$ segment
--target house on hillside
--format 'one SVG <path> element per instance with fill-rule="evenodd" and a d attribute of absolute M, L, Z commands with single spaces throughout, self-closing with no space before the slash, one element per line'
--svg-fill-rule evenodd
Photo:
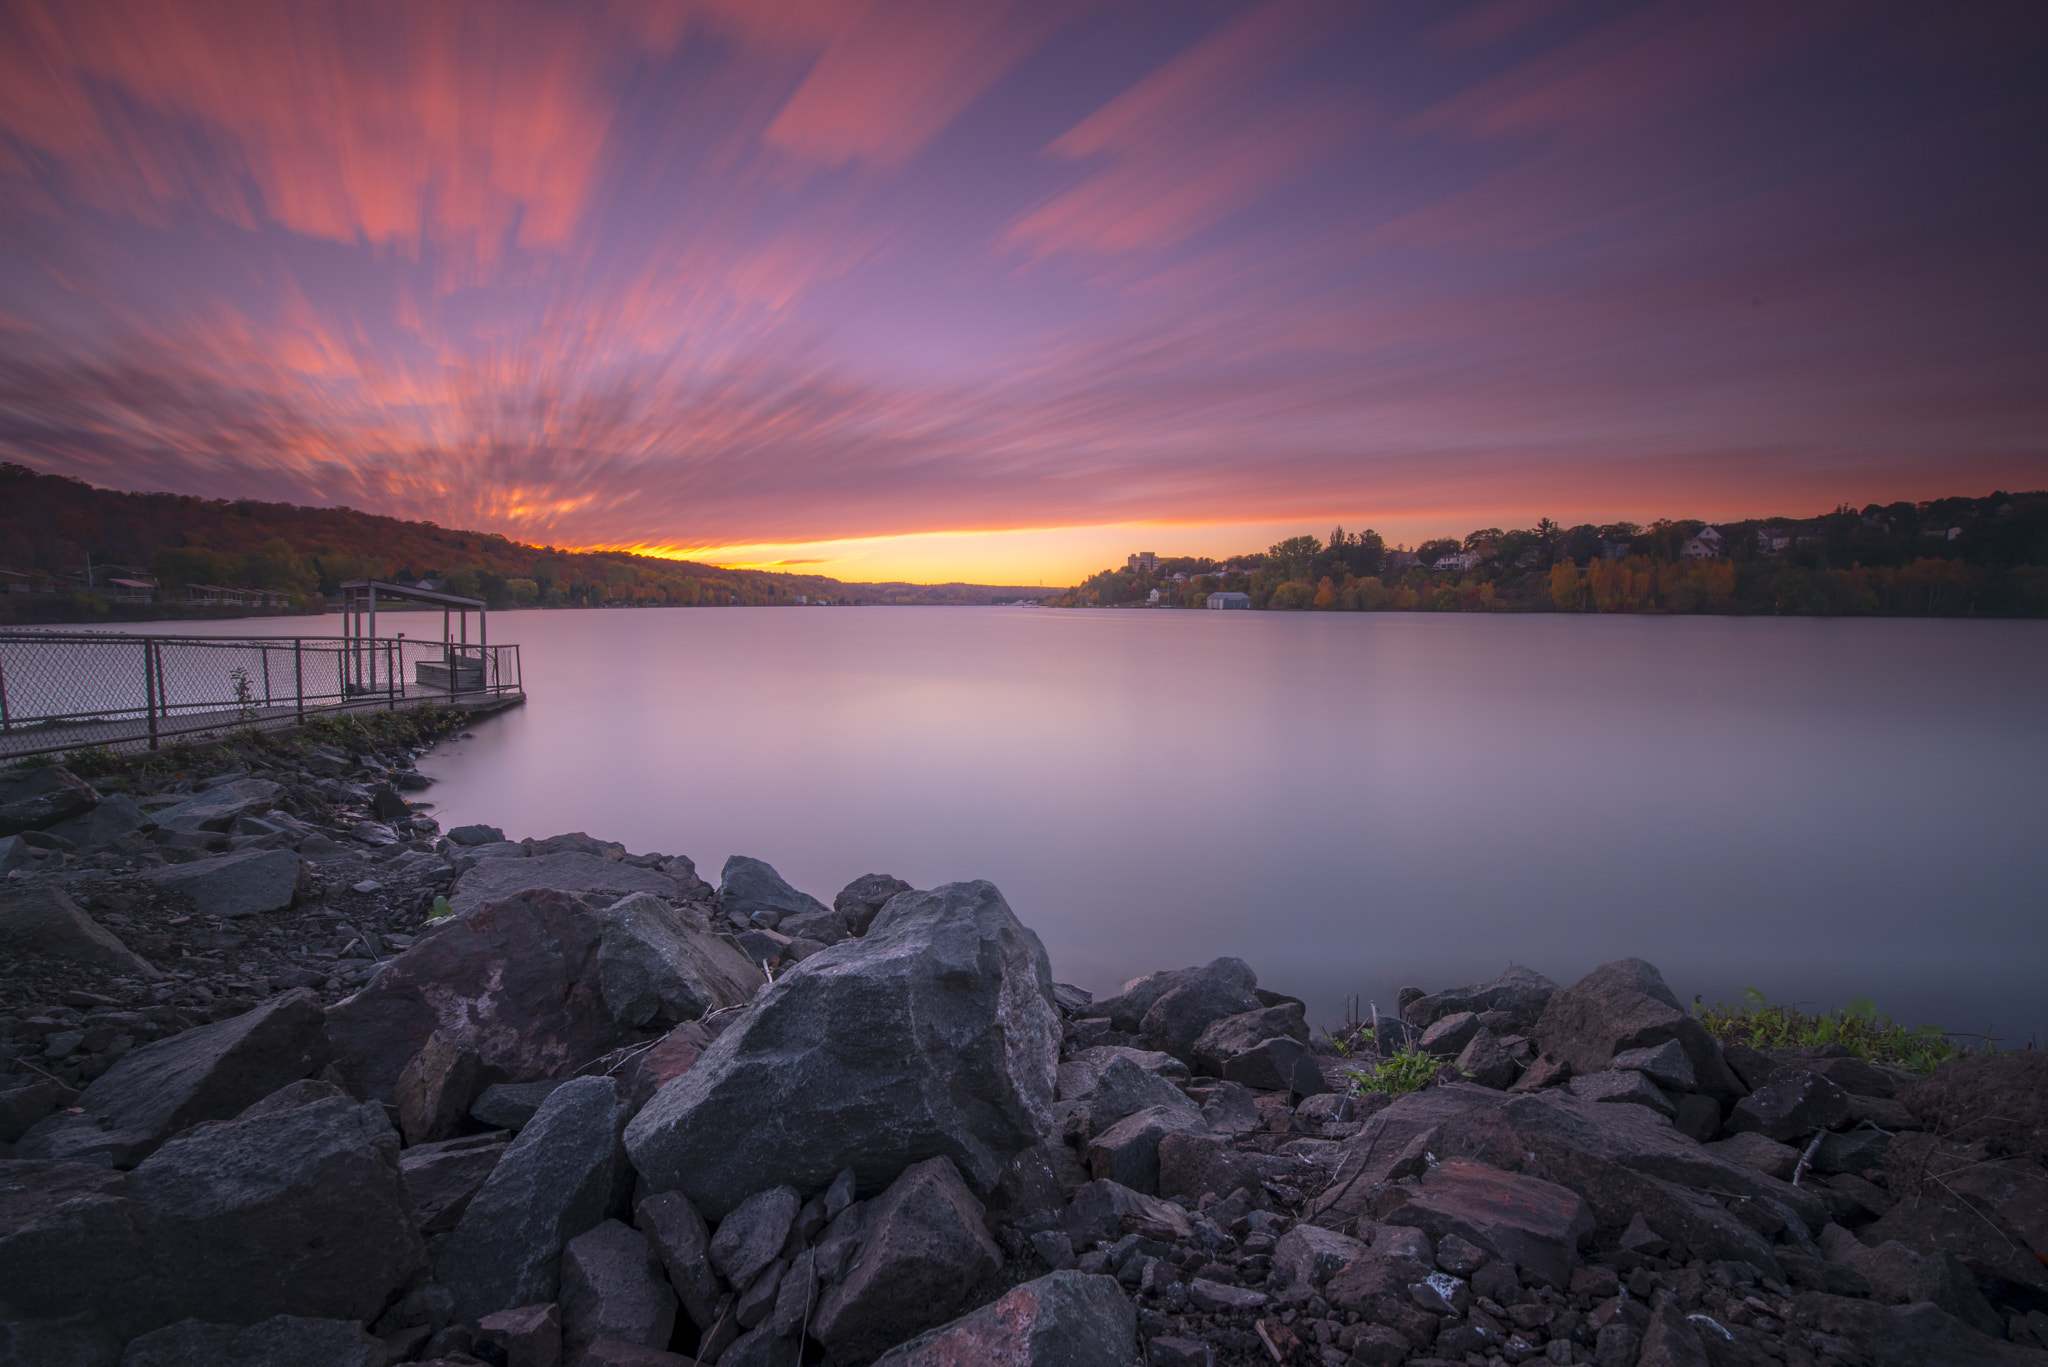
<path fill-rule="evenodd" d="M 1723 548 L 1723 539 L 1716 529 L 1710 526 L 1702 529 L 1699 533 L 1685 541 L 1680 552 L 1682 558 L 1692 560 L 1712 559 L 1720 556 Z"/>
<path fill-rule="evenodd" d="M 1792 535 L 1789 529 L 1783 527 L 1761 526 L 1756 529 L 1756 533 L 1760 550 L 1767 553 L 1781 552 L 1789 548 L 1792 543 Z"/>
<path fill-rule="evenodd" d="M 1217 610 L 1247 610 L 1251 607 L 1248 593 L 1230 591 L 1211 593 L 1207 599 L 1207 608 Z"/>

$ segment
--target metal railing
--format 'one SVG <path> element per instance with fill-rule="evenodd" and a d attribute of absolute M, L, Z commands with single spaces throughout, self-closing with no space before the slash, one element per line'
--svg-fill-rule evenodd
<path fill-rule="evenodd" d="M 10 630 L 0 632 L 0 758 L 102 746 L 114 749 L 155 749 L 167 739 L 294 724 L 318 712 L 445 702 L 461 705 L 524 696 L 518 645 L 455 645 L 432 639 L 315 637 L 227 638 Z"/>

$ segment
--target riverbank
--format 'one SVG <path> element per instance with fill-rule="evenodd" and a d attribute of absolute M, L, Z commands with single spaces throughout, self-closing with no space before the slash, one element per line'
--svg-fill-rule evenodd
<path fill-rule="evenodd" d="M 801 1362 L 1165 1364 L 1680 1363 L 2047 1363 L 2048 1055 L 1966 1057 L 1921 1076 L 1830 1045 L 1761 1050 L 1716 1039 L 1642 960 L 1611 962 L 1567 987 L 1522 968 L 1465 988 L 1402 991 L 1392 1015 L 1331 1034 L 1239 959 L 1150 974 L 1105 999 L 1054 982 L 1041 944 L 987 882 L 917 890 L 883 873 L 857 878 L 826 905 L 753 858 L 728 859 L 714 889 L 682 854 L 640 853 L 582 833 L 514 841 L 483 825 L 445 831 L 407 800 L 416 749 L 460 721 L 387 714 L 380 730 L 337 718 L 316 734 L 257 738 L 163 774 L 39 772 L 5 790 L 0 993 L 0 1278 L 9 1288 L 4 1340 L 21 1360 L 104 1364 L 321 1362 L 766 1367 Z"/>

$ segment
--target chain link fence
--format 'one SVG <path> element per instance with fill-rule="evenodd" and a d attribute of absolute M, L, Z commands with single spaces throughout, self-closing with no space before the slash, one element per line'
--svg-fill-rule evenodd
<path fill-rule="evenodd" d="M 315 713 L 436 701 L 470 702 L 524 694 L 518 645 L 450 645 L 439 641 L 396 638 L 227 638 L 146 636 L 96 632 L 0 631 L 0 759 L 102 746 L 115 750 L 154 749 L 169 739 L 294 724 Z"/>

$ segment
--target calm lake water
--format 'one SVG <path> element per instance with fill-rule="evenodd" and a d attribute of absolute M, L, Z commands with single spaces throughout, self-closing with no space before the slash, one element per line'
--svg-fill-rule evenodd
<path fill-rule="evenodd" d="M 824 902 L 856 874 L 887 871 L 919 885 L 988 877 L 1045 941 L 1057 976 L 1101 993 L 1136 973 L 1237 954 L 1328 1023 L 1352 993 L 1387 1009 L 1402 983 L 1438 990 L 1524 963 L 1562 982 L 1625 954 L 1655 961 L 1682 998 L 1732 999 L 1747 985 L 1780 999 L 1830 1006 L 1864 994 L 1902 1020 L 1993 1032 L 2016 1044 L 2048 1024 L 2048 623 L 2021 622 L 860 608 L 533 612 L 493 615 L 492 639 L 521 642 L 530 702 L 421 761 L 442 823 L 490 822 L 517 838 L 581 829 L 639 850 L 689 854 L 712 882 L 729 853 L 757 855 Z M 262 622 L 263 633 L 337 634 L 339 619 Z"/>

